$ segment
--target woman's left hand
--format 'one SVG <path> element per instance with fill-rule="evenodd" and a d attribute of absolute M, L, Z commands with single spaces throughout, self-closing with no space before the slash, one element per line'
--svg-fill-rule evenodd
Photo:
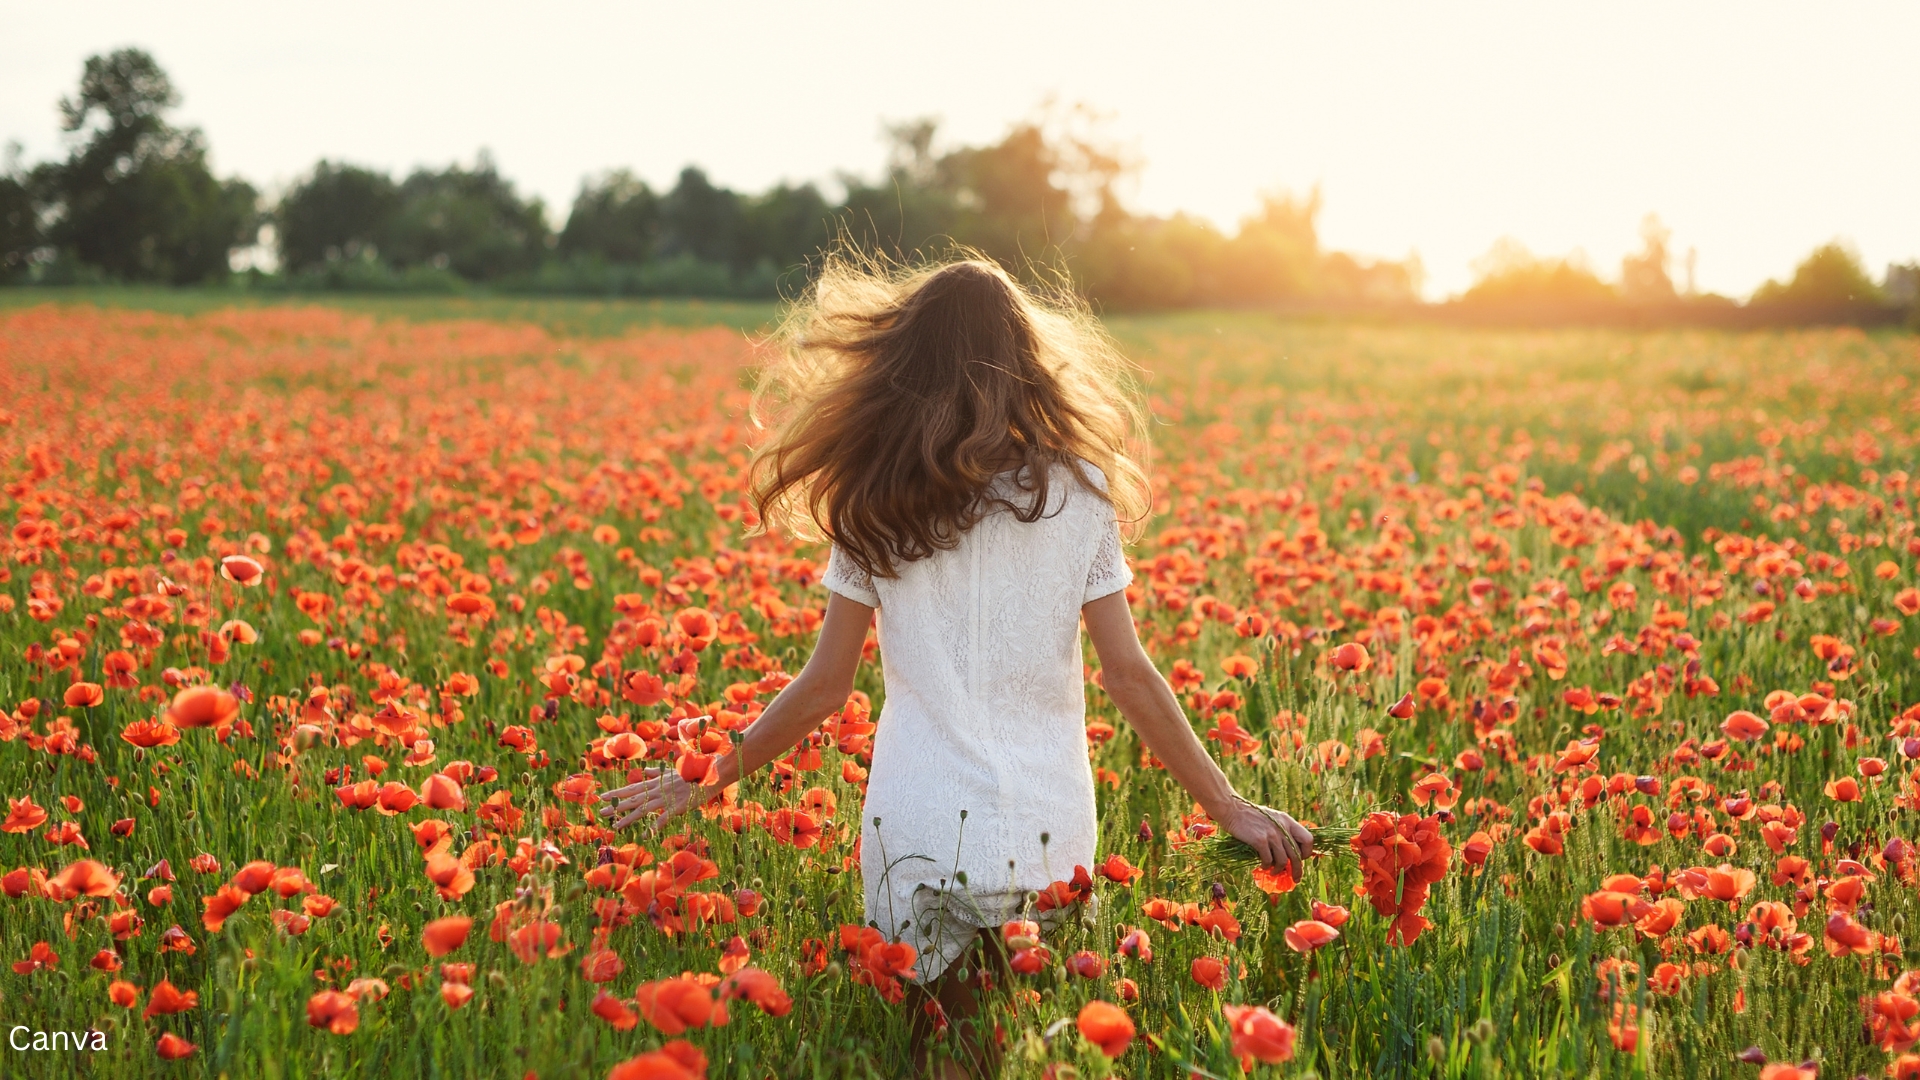
<path fill-rule="evenodd" d="M 708 801 L 720 791 L 716 788 L 709 791 L 702 785 L 684 780 L 677 771 L 651 766 L 642 769 L 644 779 L 600 794 L 600 815 L 607 818 L 621 814 L 611 827 L 619 830 L 649 814 L 659 813 L 650 831 L 656 836 L 665 822 Z"/>

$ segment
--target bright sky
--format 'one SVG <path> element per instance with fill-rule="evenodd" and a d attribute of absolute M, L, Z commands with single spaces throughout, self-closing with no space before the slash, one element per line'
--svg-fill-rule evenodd
<path fill-rule="evenodd" d="M 1166 3 L 975 0 L 957 5 L 843 2 L 734 4 L 345 0 L 306 4 L 0 1 L 0 140 L 19 140 L 30 163 L 63 152 L 55 102 L 74 89 L 85 56 L 131 44 L 150 50 L 184 96 L 177 118 L 207 131 L 218 168 L 274 189 L 324 156 L 393 169 L 471 160 L 481 146 L 559 222 L 584 174 L 622 165 L 663 187 L 690 161 L 726 185 L 754 191 L 780 179 L 831 181 L 840 171 L 877 175 L 883 162 L 882 121 L 937 116 L 948 144 L 993 141 L 1050 95 L 1110 112 L 1109 130 L 1144 160 L 1131 203 L 1150 212 L 1192 211 L 1231 229 L 1264 189 L 1323 189 L 1322 237 L 1330 247 L 1395 258 L 1418 251 L 1436 298 L 1470 284 L 1469 263 L 1505 235 L 1544 255 L 1582 249 L 1603 276 L 1613 277 L 1648 211 L 1664 218 L 1679 254 L 1696 248 L 1698 286 L 1739 296 L 1836 236 L 1854 244 L 1877 279 L 1889 261 L 1920 259 L 1920 61 L 1920 3 L 1734 3 Z"/>

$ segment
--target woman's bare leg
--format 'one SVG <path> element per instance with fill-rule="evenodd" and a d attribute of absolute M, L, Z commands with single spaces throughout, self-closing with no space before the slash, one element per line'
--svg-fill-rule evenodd
<path fill-rule="evenodd" d="M 1001 1054 L 994 1035 L 995 1019 L 982 1008 L 991 993 L 1009 986 L 1010 971 L 996 930 L 982 929 L 972 944 L 930 986 L 910 985 L 909 998 L 913 1061 L 916 1074 L 922 1073 L 935 1055 L 934 1046 L 941 1018 L 946 1021 L 945 1052 L 930 1075 L 938 1080 L 992 1080 Z"/>

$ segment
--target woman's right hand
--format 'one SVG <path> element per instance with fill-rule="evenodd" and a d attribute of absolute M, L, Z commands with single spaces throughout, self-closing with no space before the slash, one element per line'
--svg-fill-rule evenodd
<path fill-rule="evenodd" d="M 642 770 L 642 780 L 599 794 L 601 817 L 619 817 L 610 827 L 619 830 L 650 814 L 658 814 L 651 827 L 656 836 L 666 822 L 677 815 L 691 810 L 719 796 L 720 788 L 687 781 L 676 772 L 651 765 Z"/>
<path fill-rule="evenodd" d="M 1304 880 L 1304 860 L 1312 853 L 1313 834 L 1287 813 L 1254 804 L 1236 795 L 1231 809 L 1215 818 L 1216 822 L 1233 836 L 1248 844 L 1260 857 L 1264 865 L 1276 869 L 1284 862 L 1295 882 Z"/>

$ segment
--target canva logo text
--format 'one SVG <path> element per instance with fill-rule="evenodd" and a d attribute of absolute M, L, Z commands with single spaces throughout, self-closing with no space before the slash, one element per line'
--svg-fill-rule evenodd
<path fill-rule="evenodd" d="M 49 1032 L 34 1030 L 24 1025 L 15 1025 L 9 1031 L 8 1044 L 15 1051 L 104 1050 L 108 1047 L 104 1031 L 92 1030 L 68 1031 L 60 1030 Z"/>

